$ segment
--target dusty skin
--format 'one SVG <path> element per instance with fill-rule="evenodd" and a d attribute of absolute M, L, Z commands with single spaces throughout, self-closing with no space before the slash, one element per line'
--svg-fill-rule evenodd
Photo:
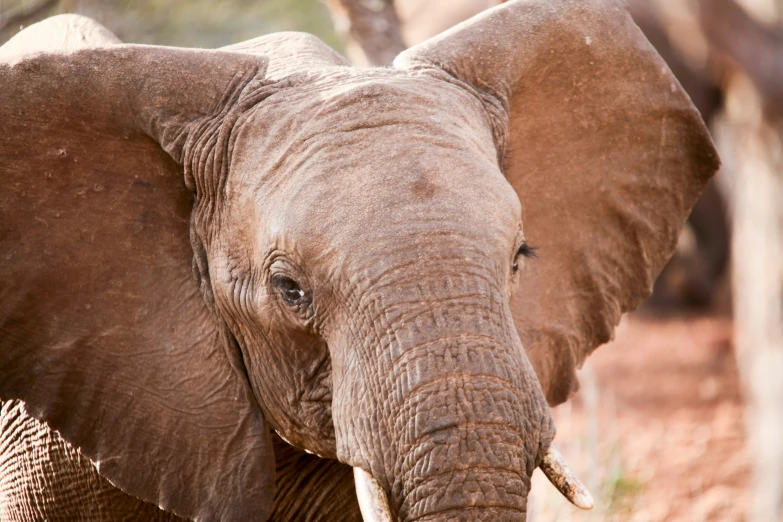
<path fill-rule="evenodd" d="M 362 468 L 385 492 L 392 514 L 402 520 L 524 520 L 531 475 L 547 454 L 555 429 L 548 407 L 566 400 L 577 387 L 575 370 L 595 347 L 609 339 L 621 314 L 641 303 L 669 255 L 691 207 L 719 161 L 699 115 L 666 66 L 635 26 L 619 0 L 527 0 L 501 5 L 398 56 L 392 68 L 357 69 L 311 35 L 279 33 L 215 51 L 120 44 L 109 32 L 83 17 L 56 17 L 24 31 L 0 50 L 0 177 L 0 398 L 22 400 L 29 415 L 46 423 L 121 491 L 184 517 L 200 520 L 328 520 L 359 517 L 350 467 Z M 56 514 L 68 477 L 54 471 L 37 494 L 23 495 L 10 520 L 30 518 L 26 507 Z M 67 501 L 90 509 L 91 489 Z M 33 477 L 2 486 L 19 492 Z"/>

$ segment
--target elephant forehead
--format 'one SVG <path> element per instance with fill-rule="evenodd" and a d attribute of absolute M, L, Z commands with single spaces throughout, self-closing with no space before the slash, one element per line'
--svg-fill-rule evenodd
<path fill-rule="evenodd" d="M 451 151 L 455 161 L 460 161 L 460 154 L 469 154 L 495 163 L 497 155 L 487 115 L 480 101 L 468 91 L 452 84 L 425 75 L 411 76 L 384 71 L 371 70 L 363 74 L 336 75 L 286 88 L 255 108 L 242 124 L 235 143 L 232 161 L 233 168 L 267 177 L 286 177 L 299 172 L 303 161 L 310 159 L 309 170 L 319 167 L 329 170 L 338 165 L 348 172 L 360 171 L 363 166 L 382 164 L 383 170 L 395 168 L 394 160 L 404 156 L 432 157 L 440 161 L 430 163 L 432 171 L 446 170 L 449 155 L 443 154 L 444 149 Z"/>
<path fill-rule="evenodd" d="M 468 91 L 442 80 L 427 77 L 373 72 L 366 77 L 349 77 L 292 88 L 288 93 L 282 92 L 265 107 L 259 106 L 242 126 L 232 160 L 232 169 L 243 181 L 243 191 L 250 183 L 261 201 L 275 201 L 275 208 L 266 216 L 268 225 L 276 223 L 273 213 L 280 216 L 279 228 L 291 228 L 298 219 L 315 233 L 312 226 L 331 231 L 338 226 L 345 236 L 351 229 L 364 233 L 367 227 L 409 222 L 417 218 L 426 221 L 452 218 L 463 223 L 476 221 L 476 226 L 514 228 L 519 217 L 519 200 L 500 172 L 497 153 L 487 117 L 480 101 Z"/>

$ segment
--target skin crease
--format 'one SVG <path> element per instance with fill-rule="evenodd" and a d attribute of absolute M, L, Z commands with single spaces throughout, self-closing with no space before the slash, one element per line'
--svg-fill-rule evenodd
<path fill-rule="evenodd" d="M 0 170 L 8 189 L 0 193 L 0 377 L 0 398 L 24 400 L 29 415 L 50 425 L 121 490 L 172 512 L 197 520 L 320 519 L 339 503 L 355 518 L 355 498 L 350 492 L 350 466 L 361 467 L 379 482 L 399 520 L 524 520 L 531 476 L 555 434 L 547 402 L 558 403 L 575 387 L 574 371 L 593 348 L 608 339 L 621 313 L 638 305 L 673 248 L 680 226 L 718 161 L 694 107 L 618 4 L 611 0 L 529 0 L 510 3 L 400 56 L 392 69 L 354 69 L 314 37 L 297 34 L 271 35 L 218 52 L 126 45 L 77 38 L 71 50 L 22 54 L 25 32 L 0 62 L 0 90 L 10 93 L 0 113 L 9 131 L 0 136 Z M 541 249 L 541 259 L 527 260 L 518 254 L 526 239 Z M 94 22 L 65 17 L 62 21 L 94 27 Z"/>
<path fill-rule="evenodd" d="M 180 522 L 184 519 L 124 493 L 98 474 L 94 466 L 56 432 L 27 413 L 20 401 L 7 401 L 0 410 L 0 516 L 4 521 L 17 522 L 35 520 L 46 520 L 51 522 L 96 521 Z M 362 521 L 356 500 L 351 468 L 333 460 L 324 460 L 296 449 L 273 435 L 277 468 L 276 479 L 277 491 L 270 521 Z"/>

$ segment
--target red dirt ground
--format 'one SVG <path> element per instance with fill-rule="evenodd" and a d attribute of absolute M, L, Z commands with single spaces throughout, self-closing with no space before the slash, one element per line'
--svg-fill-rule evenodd
<path fill-rule="evenodd" d="M 531 522 L 570 520 L 676 521 L 736 521 L 744 519 L 749 471 L 743 431 L 743 408 L 731 339 L 731 319 L 711 317 L 663 319 L 636 315 L 624 321 L 617 333 L 616 340 L 596 351 L 581 374 L 582 390 L 570 403 L 556 409 L 555 418 L 558 425 L 557 445 L 597 498 L 594 512 L 583 513 L 566 506 L 541 476 L 535 476 L 531 499 Z"/>

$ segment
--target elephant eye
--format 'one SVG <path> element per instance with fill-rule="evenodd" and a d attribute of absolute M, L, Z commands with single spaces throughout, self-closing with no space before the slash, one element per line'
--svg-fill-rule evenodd
<path fill-rule="evenodd" d="M 281 275 L 275 275 L 272 279 L 272 284 L 280 293 L 284 300 L 290 304 L 300 304 L 305 301 L 306 293 L 297 282 L 287 276 Z"/>
<path fill-rule="evenodd" d="M 536 248 L 531 246 L 526 243 L 522 243 L 518 249 L 516 253 L 515 258 L 523 257 L 528 258 L 537 258 Z M 515 272 L 519 270 L 519 264 L 516 258 L 512 266 L 513 271 Z"/>

